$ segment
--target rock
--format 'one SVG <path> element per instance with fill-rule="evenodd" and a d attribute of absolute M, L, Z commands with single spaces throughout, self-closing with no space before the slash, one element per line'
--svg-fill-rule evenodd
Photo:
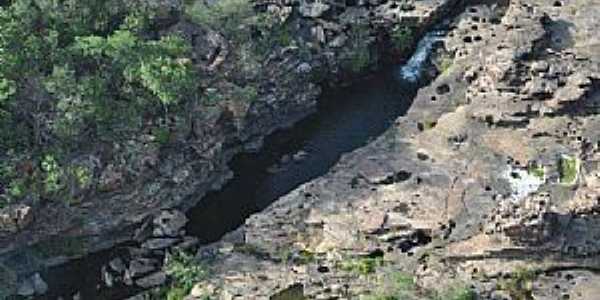
<path fill-rule="evenodd" d="M 120 258 L 115 258 L 109 262 L 109 267 L 114 271 L 118 273 L 121 273 L 125 271 L 126 269 L 126 267 L 122 259 Z"/>
<path fill-rule="evenodd" d="M 291 160 L 291 156 L 289 155 L 285 155 L 280 159 L 280 163 L 283 164 L 288 164 Z"/>
<path fill-rule="evenodd" d="M 300 150 L 292 156 L 292 159 L 296 162 L 298 162 L 304 159 L 308 156 L 308 153 L 306 151 Z"/>
<path fill-rule="evenodd" d="M 138 242 L 142 242 L 146 240 L 152 236 L 153 232 L 152 223 L 151 221 L 148 217 L 142 224 L 140 227 L 135 230 L 134 234 L 133 239 Z"/>
<path fill-rule="evenodd" d="M 167 278 L 167 277 L 166 273 L 162 272 L 157 272 L 152 274 L 145 277 L 139 279 L 134 282 L 139 286 L 143 288 L 148 288 L 157 286 L 162 285 L 166 282 Z"/>
<path fill-rule="evenodd" d="M 33 220 L 33 212 L 31 207 L 27 205 L 21 204 L 17 204 L 13 205 L 10 205 L 0 210 L 0 231 L 5 231 L 15 233 L 29 225 Z"/>
<path fill-rule="evenodd" d="M 319 0 L 317 2 L 311 3 L 304 2 L 300 5 L 299 10 L 300 14 L 305 17 L 314 18 L 318 18 L 320 17 L 331 8 L 328 4 L 323 3 Z"/>
<path fill-rule="evenodd" d="M 103 266 L 101 269 L 101 276 L 102 280 L 106 286 L 110 288 L 114 286 L 115 280 L 114 276 L 109 272 L 107 270 L 106 266 Z"/>
<path fill-rule="evenodd" d="M 538 61 L 533 63 L 532 62 L 531 68 L 532 72 L 538 74 L 536 73 L 540 73 L 547 72 L 549 69 L 549 64 L 545 61 Z"/>
<path fill-rule="evenodd" d="M 42 279 L 39 273 L 36 273 L 22 282 L 18 288 L 17 294 L 24 297 L 30 297 L 34 295 L 44 295 L 48 290 L 48 286 L 46 282 Z"/>
<path fill-rule="evenodd" d="M 39 295 L 41 295 L 45 294 L 48 290 L 48 286 L 46 282 L 42 279 L 39 273 L 36 273 L 36 274 L 32 276 L 32 280 L 34 289 L 36 294 Z"/>
<path fill-rule="evenodd" d="M 499 290 L 495 290 L 497 291 L 493 291 L 490 296 L 491 300 L 511 300 L 513 299 L 509 293 L 505 291 Z"/>
<path fill-rule="evenodd" d="M 124 180 L 124 176 L 122 172 L 116 168 L 113 164 L 109 164 L 100 175 L 99 188 L 101 190 L 108 191 L 112 191 L 118 189 L 122 184 Z"/>
<path fill-rule="evenodd" d="M 153 250 L 160 250 L 168 248 L 173 245 L 179 241 L 179 239 L 175 238 L 156 238 L 148 240 L 142 244 L 142 248 Z"/>
<path fill-rule="evenodd" d="M 19 286 L 17 290 L 17 294 L 20 296 L 26 297 L 30 297 L 34 295 L 35 293 L 33 282 L 28 278 L 29 279 L 24 280 Z"/>
<path fill-rule="evenodd" d="M 189 250 L 195 248 L 199 243 L 199 239 L 195 237 L 189 236 L 185 236 L 187 237 L 184 237 L 183 241 L 175 246 L 176 249 L 185 250 Z"/>
<path fill-rule="evenodd" d="M 126 272 L 129 278 L 135 278 L 149 273 L 156 270 L 158 268 L 157 263 L 155 260 L 149 259 L 136 259 L 132 261 L 131 261 L 130 265 Z"/>
<path fill-rule="evenodd" d="M 147 294 L 145 293 L 141 293 L 139 294 L 138 294 L 134 296 L 128 298 L 125 300 L 146 300 L 147 298 Z"/>
<path fill-rule="evenodd" d="M 213 295 L 216 289 L 214 285 L 211 284 L 199 283 L 195 285 L 194 286 L 190 293 L 191 296 L 197 298 L 207 297 L 208 296 Z"/>
<path fill-rule="evenodd" d="M 184 213 L 177 210 L 172 210 L 170 211 L 162 211 L 159 215 L 154 218 L 153 222 L 154 228 L 153 232 L 153 236 L 158 237 L 175 237 L 180 235 L 180 232 L 186 224 L 187 224 L 188 220 Z"/>
<path fill-rule="evenodd" d="M 313 35 L 319 43 L 323 44 L 326 43 L 326 37 L 324 29 L 322 26 L 316 26 L 311 29 Z"/>
<path fill-rule="evenodd" d="M 345 45 L 346 42 L 348 38 L 346 34 L 342 33 L 341 33 L 332 40 L 328 45 L 333 48 L 339 48 Z"/>
<path fill-rule="evenodd" d="M 306 74 L 311 72 L 312 70 L 312 68 L 310 64 L 305 62 L 303 63 L 302 63 L 296 68 L 296 72 L 302 74 Z"/>

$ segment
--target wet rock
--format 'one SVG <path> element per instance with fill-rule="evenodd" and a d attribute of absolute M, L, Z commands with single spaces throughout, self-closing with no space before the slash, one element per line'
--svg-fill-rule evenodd
<path fill-rule="evenodd" d="M 188 221 L 188 220 L 184 213 L 177 210 L 172 210 L 170 211 L 162 211 L 159 215 L 154 218 L 153 223 L 154 227 L 153 234 L 154 237 L 176 237 L 180 235 L 181 231 Z"/>
<path fill-rule="evenodd" d="M 157 272 L 139 279 L 134 282 L 139 286 L 143 288 L 148 288 L 157 286 L 162 285 L 166 282 L 167 278 L 167 277 L 166 273 L 162 272 Z"/>

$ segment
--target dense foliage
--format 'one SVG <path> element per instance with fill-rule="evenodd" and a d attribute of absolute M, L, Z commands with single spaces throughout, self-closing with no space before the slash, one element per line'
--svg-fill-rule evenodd
<path fill-rule="evenodd" d="M 158 36 L 153 28 L 153 10 L 142 2 L 82 0 L 15 0 L 0 8 L 0 137 L 1 168 L 0 177 L 2 197 L 0 204 L 12 202 L 27 195 L 45 199 L 52 199 L 69 186 L 71 194 L 62 198 L 72 198 L 75 190 L 80 190 L 89 184 L 92 170 L 86 165 L 71 162 L 93 142 L 117 143 L 134 138 L 144 131 L 167 133 L 172 119 L 169 114 L 181 109 L 186 102 L 195 101 L 197 86 L 194 69 L 190 59 L 190 48 L 184 40 L 176 36 Z"/>

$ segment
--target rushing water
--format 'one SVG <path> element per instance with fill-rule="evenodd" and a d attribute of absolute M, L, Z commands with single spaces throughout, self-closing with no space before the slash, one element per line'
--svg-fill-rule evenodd
<path fill-rule="evenodd" d="M 442 39 L 445 34 L 445 31 L 433 31 L 428 33 L 425 37 L 421 39 L 417 46 L 416 51 L 406 64 L 400 68 L 400 77 L 404 80 L 411 82 L 416 82 L 422 77 L 423 69 L 423 65 L 427 62 L 431 52 L 435 44 Z"/>
<path fill-rule="evenodd" d="M 382 71 L 367 79 L 349 87 L 325 91 L 321 97 L 317 112 L 289 129 L 278 132 L 266 138 L 264 148 L 258 153 L 245 153 L 237 155 L 230 165 L 236 176 L 220 190 L 209 193 L 188 214 L 190 221 L 186 229 L 188 234 L 198 237 L 203 244 L 217 241 L 225 234 L 241 226 L 248 216 L 261 210 L 301 184 L 326 173 L 339 159 L 341 155 L 363 146 L 389 128 L 395 119 L 406 112 L 424 80 L 420 80 L 422 66 L 426 62 L 435 42 L 439 37 L 439 32 L 426 36 L 419 44 L 414 55 L 403 68 Z M 100 268 L 126 249 L 122 245 L 109 250 L 93 254 L 43 272 L 42 277 L 48 282 L 50 289 L 46 295 L 36 299 L 72 299 L 74 292 L 79 291 L 82 299 L 122 299 L 137 293 L 138 289 L 121 285 L 111 288 L 101 287 Z"/>

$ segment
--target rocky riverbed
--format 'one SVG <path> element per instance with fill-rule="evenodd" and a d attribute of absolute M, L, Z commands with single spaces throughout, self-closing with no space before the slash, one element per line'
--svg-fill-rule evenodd
<path fill-rule="evenodd" d="M 194 64 L 201 72 L 204 92 L 221 100 L 215 105 L 205 104 L 189 112 L 195 115 L 185 132 L 171 133 L 171 142 L 160 148 L 154 148 L 151 135 L 145 135 L 107 152 L 83 153 L 76 159 L 92 170 L 93 188 L 83 192 L 85 199 L 71 203 L 26 201 L 2 208 L 0 212 L 0 274 L 1 296 L 14 293 L 25 295 L 43 294 L 46 288 L 38 273 L 43 270 L 125 242 L 149 238 L 135 233 L 140 225 L 149 223 L 163 211 L 175 208 L 185 211 L 196 204 L 209 191 L 219 188 L 233 176 L 227 164 L 236 153 L 260 150 L 263 137 L 279 129 L 287 127 L 314 112 L 321 86 L 336 86 L 350 83 L 391 61 L 401 61 L 410 53 L 420 35 L 454 11 L 459 1 L 408 1 L 399 5 L 383 2 L 354 2 L 341 5 L 309 2 L 254 2 L 256 11 L 264 11 L 289 26 L 292 40 L 287 47 L 275 46 L 265 60 L 253 65 L 246 64 L 245 44 L 228 40 L 218 31 L 193 23 L 183 12 L 183 1 L 149 1 L 156 9 L 160 36 L 176 33 L 193 46 Z M 257 96 L 251 102 L 240 98 L 252 96 L 251 90 L 239 90 L 239 84 L 254 87 Z M 130 153 L 132 157 L 118 157 L 119 152 Z"/>
<path fill-rule="evenodd" d="M 268 299 L 278 291 L 300 286 L 308 299 L 356 299 L 367 296 L 394 297 L 407 291 L 395 291 L 391 278 L 400 273 L 410 275 L 416 287 L 406 298 L 422 299 L 459 285 L 468 287 L 481 299 L 596 299 L 598 295 L 598 169 L 597 158 L 599 149 L 598 120 L 599 36 L 596 31 L 600 6 L 597 1 L 511 1 L 469 7 L 454 23 L 445 41 L 446 54 L 439 59 L 443 74 L 419 93 L 406 116 L 399 118 L 387 132 L 367 146 L 348 154 L 326 175 L 305 184 L 247 220 L 245 225 L 219 242 L 199 250 L 198 255 L 211 256 L 210 277 L 196 286 L 190 299 L 208 296 L 220 299 Z"/>

